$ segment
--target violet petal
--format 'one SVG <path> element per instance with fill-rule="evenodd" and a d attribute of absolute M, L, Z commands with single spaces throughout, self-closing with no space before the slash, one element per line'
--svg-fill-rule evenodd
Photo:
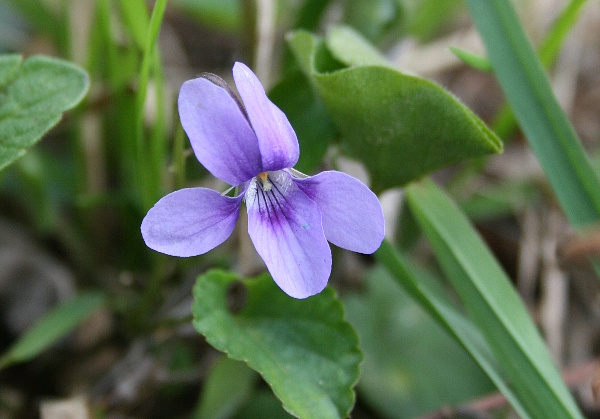
<path fill-rule="evenodd" d="M 182 85 L 178 100 L 178 106 L 181 123 L 189 138 L 195 154 L 200 163 L 216 177 L 232 185 L 238 185 L 250 179 L 263 171 L 258 141 L 243 112 L 227 90 L 205 78 L 201 77 L 186 82 Z"/>
<path fill-rule="evenodd" d="M 294 182 L 318 205 L 322 217 L 323 227 L 327 240 L 339 247 L 365 254 L 371 254 L 378 249 L 384 237 L 384 219 L 381 205 L 377 197 L 370 189 L 357 179 L 344 173 L 336 171 L 327 171 L 304 179 L 294 178 Z"/>
<path fill-rule="evenodd" d="M 283 112 L 269 100 L 261 83 L 251 70 L 244 63 L 236 62 L 233 68 L 233 74 L 236 86 L 244 104 L 247 113 L 258 140 L 262 161 L 263 171 L 273 171 L 292 167 L 297 163 L 299 156 L 299 147 L 296 135 L 287 118 Z"/>
<path fill-rule="evenodd" d="M 159 252 L 174 256 L 184 257 L 200 255 L 209 251 L 222 243 L 231 235 L 238 217 L 243 194 L 235 198 L 224 196 L 213 190 L 205 188 L 189 188 L 173 192 L 160 199 L 148 212 L 141 225 L 142 236 L 147 246 Z"/>
<path fill-rule="evenodd" d="M 269 172 L 270 190 L 264 187 L 259 179 L 252 180 L 246 195 L 246 204 L 248 212 L 248 231 L 257 251 L 264 261 L 274 280 L 285 293 L 295 298 L 305 298 L 318 293 L 326 286 L 331 270 L 331 252 L 322 229 L 320 213 L 315 203 L 296 186 L 287 172 Z"/>

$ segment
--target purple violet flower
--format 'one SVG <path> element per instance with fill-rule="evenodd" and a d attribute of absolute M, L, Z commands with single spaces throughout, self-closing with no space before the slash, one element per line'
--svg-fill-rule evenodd
<path fill-rule="evenodd" d="M 174 256 L 185 257 L 204 254 L 222 243 L 231 235 L 239 215 L 241 204 L 245 199 L 248 215 L 248 232 L 255 247 L 278 286 L 291 297 L 304 298 L 317 294 L 326 286 L 331 271 L 332 257 L 327 241 L 346 249 L 365 254 L 373 253 L 380 245 L 384 236 L 384 220 L 381 206 L 376 195 L 357 179 L 338 171 L 326 171 L 314 176 L 304 176 L 292 169 L 299 157 L 299 146 L 296 135 L 283 112 L 269 100 L 259 80 L 246 65 L 237 62 L 233 68 L 233 76 L 243 105 L 223 80 L 212 74 L 185 82 L 182 86 L 178 101 L 181 122 L 189 138 L 196 157 L 215 177 L 241 189 L 239 196 L 229 197 L 207 188 L 188 188 L 173 192 L 162 198 L 148 212 L 141 225 L 141 232 L 147 246 L 159 252 Z"/>

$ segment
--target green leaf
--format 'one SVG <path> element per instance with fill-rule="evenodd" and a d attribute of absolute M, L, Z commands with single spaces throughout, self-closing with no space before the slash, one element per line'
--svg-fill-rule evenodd
<path fill-rule="evenodd" d="M 510 2 L 503 0 L 491 0 L 487 1 L 467 0 L 471 15 L 483 39 L 496 76 L 517 119 L 530 145 L 537 157 L 563 209 L 572 225 L 577 229 L 600 220 L 600 182 L 590 163 L 576 134 L 568 119 L 555 98 L 545 74 Z"/>
<path fill-rule="evenodd" d="M 494 391 L 494 387 L 482 371 L 459 345 L 414 301 L 400 288 L 383 268 L 378 268 L 365 277 L 366 293 L 345 295 L 344 301 L 347 317 L 357 330 L 365 357 L 358 389 L 360 395 L 387 417 L 415 417 L 445 406 L 456 406 Z"/>
<path fill-rule="evenodd" d="M 87 318 L 104 305 L 105 301 L 103 294 L 96 292 L 82 293 L 63 303 L 46 314 L 29 330 L 22 336 L 0 358 L 0 370 L 8 366 L 13 364 L 27 361 L 35 357 L 65 336 L 74 329 Z"/>
<path fill-rule="evenodd" d="M 332 0 L 305 0 L 297 14 L 297 19 L 294 28 L 312 30 L 317 28 L 324 14 Z"/>
<path fill-rule="evenodd" d="M 203 387 L 202 395 L 198 409 L 193 418 L 200 419 L 207 419 L 230 418 L 250 397 L 252 388 L 255 383 L 258 375 L 244 363 L 226 357 L 222 357 L 212 366 L 207 379 Z M 234 381 L 231 377 L 235 377 Z"/>
<path fill-rule="evenodd" d="M 451 26 L 456 19 L 460 14 L 463 4 L 461 0 L 446 0 L 442 1 L 436 0 L 396 0 L 403 6 L 405 18 L 404 19 L 406 28 L 405 32 L 415 37 L 424 44 L 431 39 Z"/>
<path fill-rule="evenodd" d="M 254 279 L 241 279 L 231 273 L 214 270 L 199 277 L 193 291 L 194 299 L 193 308 L 194 326 L 212 346 L 228 354 L 231 358 L 244 361 L 253 369 L 259 372 L 282 402 L 285 409 L 298 417 L 311 417 L 330 418 L 347 416 L 354 403 L 354 394 L 352 389 L 358 378 L 360 362 L 362 358 L 356 334 L 350 325 L 344 321 L 342 304 L 336 299 L 332 289 L 327 288 L 320 294 L 304 300 L 292 299 L 282 292 L 267 274 Z M 228 290 L 236 286 L 244 286 L 247 293 L 247 299 L 242 311 L 228 309 Z"/>
<path fill-rule="evenodd" d="M 419 184 L 413 184 L 406 188 L 406 195 L 412 211 L 431 244 L 441 266 L 470 316 L 485 338 L 510 381 L 512 387 L 530 417 L 582 417 L 569 391 L 555 367 L 537 330 L 508 278 L 466 218 L 448 197 L 431 180 Z"/>
<path fill-rule="evenodd" d="M 62 113 L 76 106 L 82 99 L 88 90 L 89 82 L 87 74 L 77 66 L 61 60 L 42 56 L 33 56 L 22 62 L 19 55 L 0 55 L 0 170 L 24 154 L 25 150 L 37 142 L 40 138 L 60 121 Z"/>
<path fill-rule="evenodd" d="M 288 37 L 289 44 L 302 70 L 308 77 L 342 136 L 341 141 L 342 149 L 347 155 L 363 162 L 370 172 L 373 190 L 379 191 L 402 185 L 419 178 L 429 172 L 466 159 L 503 150 L 501 142 L 476 115 L 449 93 L 434 83 L 414 76 L 404 74 L 383 63 L 376 52 L 365 42 L 357 43 L 357 35 L 347 30 L 331 30 L 327 47 L 323 40 L 304 31 L 295 32 Z M 368 57 L 373 64 L 367 65 Z"/>
<path fill-rule="evenodd" d="M 16 75 L 18 71 L 21 61 L 21 56 L 17 54 L 11 54 L 7 55 L 0 55 L 0 86 L 3 86 L 10 82 Z"/>
<path fill-rule="evenodd" d="M 351 28 L 344 26 L 331 27 L 328 32 L 326 42 L 327 47 L 333 56 L 339 61 L 351 66 L 362 66 L 373 65 L 386 66 L 392 68 L 389 62 L 370 44 L 356 32 Z"/>
<path fill-rule="evenodd" d="M 399 6 L 396 0 L 373 0 L 369 1 L 359 0 L 346 0 L 343 19 L 346 24 L 354 28 L 367 38 L 375 42 L 381 40 L 393 27 L 398 25 L 401 11 Z"/>

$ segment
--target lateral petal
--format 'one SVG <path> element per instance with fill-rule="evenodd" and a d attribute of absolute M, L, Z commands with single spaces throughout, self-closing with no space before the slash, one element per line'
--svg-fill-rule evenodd
<path fill-rule="evenodd" d="M 248 214 L 248 231 L 257 251 L 264 261 L 275 282 L 287 294 L 295 298 L 305 298 L 318 293 L 326 286 L 331 270 L 331 251 L 323 232 L 319 210 L 315 203 L 295 185 L 287 172 L 269 172 L 270 191 L 257 178 L 251 182 L 246 197 L 246 203 Z"/>
<path fill-rule="evenodd" d="M 252 126 L 258 140 L 261 156 L 263 171 L 274 171 L 292 167 L 297 163 L 299 156 L 299 146 L 297 137 L 287 118 L 283 112 L 269 100 L 262 85 L 254 73 L 243 63 L 236 62 L 233 68 L 233 75 L 237 89 L 241 97 Z"/>
<path fill-rule="evenodd" d="M 231 234 L 238 218 L 243 194 L 235 198 L 224 196 L 213 190 L 205 188 L 187 188 L 170 193 L 158 201 L 148 212 L 141 225 L 141 232 L 146 245 L 156 251 L 173 256 L 185 257 L 199 255 L 207 252 L 224 242 Z"/>
<path fill-rule="evenodd" d="M 194 153 L 201 164 L 216 177 L 232 185 L 238 185 L 250 179 L 263 171 L 259 146 L 256 136 L 252 129 L 248 120 L 231 92 L 224 87 L 213 82 L 218 77 L 211 74 L 211 80 L 202 77 L 187 81 L 182 85 L 178 100 L 178 106 L 181 123 L 190 140 Z M 227 85 L 222 81 L 221 85 Z"/>
<path fill-rule="evenodd" d="M 385 230 L 383 212 L 377 196 L 365 185 L 355 178 L 344 173 L 336 171 L 327 171 L 304 179 L 294 178 L 294 181 L 302 191 L 318 205 L 322 217 L 323 227 L 327 240 L 339 247 L 365 254 L 371 254 L 378 249 L 384 237 Z"/>

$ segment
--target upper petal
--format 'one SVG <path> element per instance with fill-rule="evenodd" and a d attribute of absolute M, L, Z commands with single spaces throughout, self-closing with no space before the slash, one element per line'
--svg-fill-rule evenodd
<path fill-rule="evenodd" d="M 370 189 L 357 179 L 344 173 L 336 171 L 327 171 L 314 176 L 303 179 L 293 179 L 299 188 L 315 201 L 319 208 L 321 213 L 325 235 L 329 241 L 337 246 L 360 253 L 371 254 L 378 249 L 384 237 L 384 219 L 381 205 L 377 197 Z"/>
<path fill-rule="evenodd" d="M 318 293 L 326 286 L 331 270 L 331 252 L 321 225 L 321 217 L 316 204 L 301 191 L 291 180 L 290 175 L 285 172 L 268 173 L 272 186 L 270 190 L 265 190 L 259 180 L 253 180 L 246 195 L 246 202 L 248 213 L 248 231 L 257 251 L 264 261 L 274 280 L 283 291 L 294 298 L 305 298 Z"/>
<path fill-rule="evenodd" d="M 296 135 L 287 118 L 283 112 L 269 100 L 261 83 L 252 71 L 244 63 L 236 62 L 233 68 L 233 75 L 237 89 L 241 97 L 253 128 L 258 140 L 262 161 L 263 171 L 273 171 L 292 167 L 297 163 L 299 156 L 299 147 Z"/>
<path fill-rule="evenodd" d="M 249 180 L 254 176 L 263 171 L 259 146 L 257 138 L 244 114 L 230 92 L 226 89 L 205 78 L 201 77 L 186 82 L 182 85 L 178 100 L 178 106 L 181 123 L 188 136 L 197 159 L 216 177 L 232 185 L 238 185 Z"/>
<path fill-rule="evenodd" d="M 238 217 L 243 195 L 234 198 L 223 196 L 217 192 L 206 188 L 189 188 L 172 192 L 161 199 L 149 210 L 142 223 L 141 230 L 143 238 L 147 246 L 159 252 L 174 256 L 186 257 L 199 255 L 209 251 L 225 241 L 231 235 Z"/>

